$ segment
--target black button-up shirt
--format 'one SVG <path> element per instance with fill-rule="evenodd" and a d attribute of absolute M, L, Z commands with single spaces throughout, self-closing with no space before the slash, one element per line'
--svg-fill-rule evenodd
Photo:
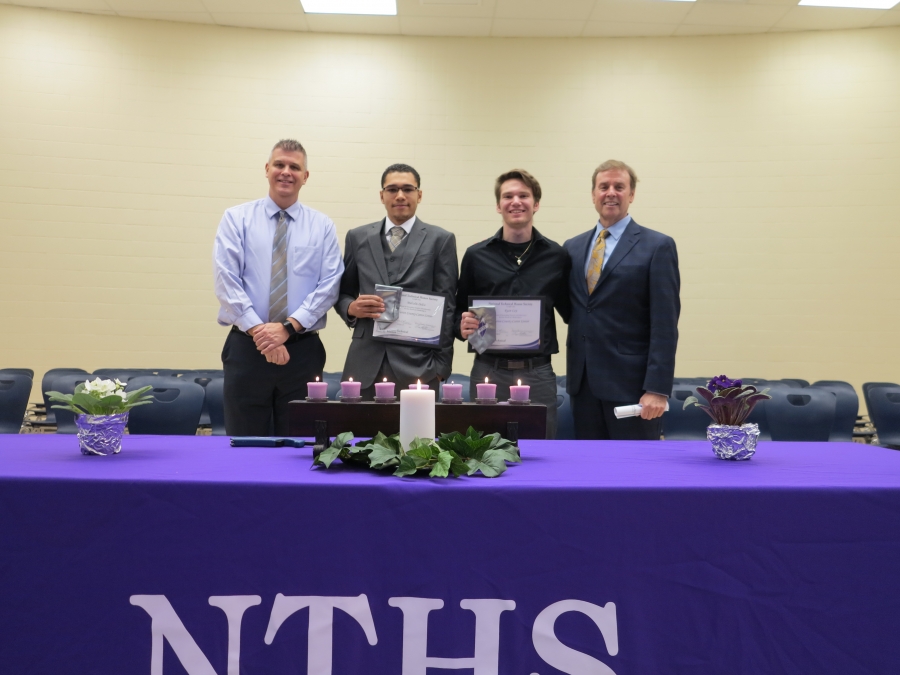
<path fill-rule="evenodd" d="M 522 258 L 522 264 L 518 265 L 515 260 L 504 247 L 501 228 L 493 237 L 469 247 L 463 257 L 458 287 L 454 331 L 457 339 L 462 339 L 460 328 L 461 314 L 470 307 L 469 297 L 483 296 L 541 296 L 543 300 L 542 334 L 543 340 L 540 355 L 548 356 L 559 351 L 554 314 L 554 307 L 566 323 L 570 319 L 571 307 L 568 285 L 568 278 L 571 266 L 570 257 L 562 246 L 543 236 L 533 227 L 533 247 Z"/>

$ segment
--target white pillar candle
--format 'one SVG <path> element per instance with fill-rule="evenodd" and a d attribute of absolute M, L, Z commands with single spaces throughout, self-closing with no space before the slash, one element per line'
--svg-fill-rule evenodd
<path fill-rule="evenodd" d="M 417 437 L 425 439 L 434 439 L 436 426 L 435 419 L 435 391 L 428 389 L 416 389 L 400 390 L 400 428 L 399 433 L 400 443 L 405 449 L 409 449 L 409 444 Z"/>

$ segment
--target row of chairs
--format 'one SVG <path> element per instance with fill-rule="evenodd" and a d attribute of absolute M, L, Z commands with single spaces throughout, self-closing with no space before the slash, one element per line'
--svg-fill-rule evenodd
<path fill-rule="evenodd" d="M 96 377 L 116 378 L 126 383 L 129 391 L 151 384 L 156 405 L 135 407 L 130 416 L 129 431 L 136 434 L 194 434 L 198 426 L 210 426 L 213 434 L 224 435 L 223 374 L 221 370 L 98 369 L 92 373 L 79 369 L 55 369 L 44 376 L 42 385 L 47 411 L 47 424 L 55 424 L 59 433 L 75 433 L 74 413 L 51 408 L 46 391 L 73 392 L 77 384 Z M 812 384 L 798 379 L 772 381 L 744 379 L 760 388 L 769 388 L 772 399 L 758 404 L 748 421 L 759 423 L 762 440 L 835 441 L 852 441 L 860 404 L 855 390 L 849 383 L 838 381 L 820 381 Z M 709 417 L 697 407 L 683 408 L 683 400 L 695 393 L 695 387 L 707 382 L 708 378 L 679 378 L 673 387 L 670 410 L 663 418 L 663 436 L 671 440 L 704 439 Z M 884 382 L 863 384 L 866 403 L 882 444 L 900 446 L 900 385 Z M 0 369 L 0 433 L 16 433 L 21 426 L 31 389 L 33 372 L 28 369 Z M 564 375 L 557 378 L 557 405 L 559 409 L 558 439 L 574 438 L 574 428 Z M 324 373 L 329 398 L 336 399 L 340 389 L 341 373 Z M 463 385 L 463 399 L 469 400 L 469 376 L 454 374 L 448 379 Z"/>
<path fill-rule="evenodd" d="M 134 408 L 129 416 L 129 432 L 136 434 L 170 434 L 193 435 L 199 426 L 209 425 L 219 433 L 224 434 L 223 374 L 222 370 L 99 369 L 91 373 L 75 367 L 49 370 L 44 376 L 41 384 L 46 414 L 44 420 L 30 422 L 34 426 L 55 426 L 57 433 L 76 433 L 75 414 L 69 411 L 54 409 L 47 395 L 50 390 L 72 394 L 78 384 L 99 377 L 103 379 L 118 379 L 126 384 L 126 392 L 148 385 L 153 386 L 154 405 Z M 32 387 L 33 370 L 28 369 L 0 369 L 0 433 L 18 433 L 23 423 Z"/>

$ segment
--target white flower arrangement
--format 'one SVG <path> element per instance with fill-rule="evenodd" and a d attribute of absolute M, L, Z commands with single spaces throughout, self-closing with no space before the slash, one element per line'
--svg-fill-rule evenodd
<path fill-rule="evenodd" d="M 58 401 L 64 405 L 54 405 L 53 408 L 69 410 L 77 414 L 96 415 L 113 415 L 123 413 L 138 405 L 145 405 L 153 402 L 153 398 L 146 393 L 151 390 L 153 386 L 146 386 L 131 392 L 125 392 L 125 384 L 119 380 L 102 380 L 98 377 L 93 381 L 87 381 L 76 386 L 74 394 L 64 394 L 53 391 L 47 392 L 49 401 Z"/>

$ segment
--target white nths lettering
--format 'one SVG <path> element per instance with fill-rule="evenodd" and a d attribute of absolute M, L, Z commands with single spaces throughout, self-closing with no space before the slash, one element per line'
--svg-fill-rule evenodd
<path fill-rule="evenodd" d="M 426 668 L 461 669 L 474 668 L 474 675 L 498 675 L 499 661 L 500 615 L 505 611 L 514 610 L 516 605 L 514 601 L 491 599 L 461 600 L 460 607 L 475 612 L 476 619 L 474 657 L 468 658 L 427 657 L 427 634 L 428 614 L 433 610 L 443 608 L 444 602 L 440 599 L 405 597 L 389 598 L 388 604 L 401 609 L 404 615 L 402 675 L 426 675 Z"/>

